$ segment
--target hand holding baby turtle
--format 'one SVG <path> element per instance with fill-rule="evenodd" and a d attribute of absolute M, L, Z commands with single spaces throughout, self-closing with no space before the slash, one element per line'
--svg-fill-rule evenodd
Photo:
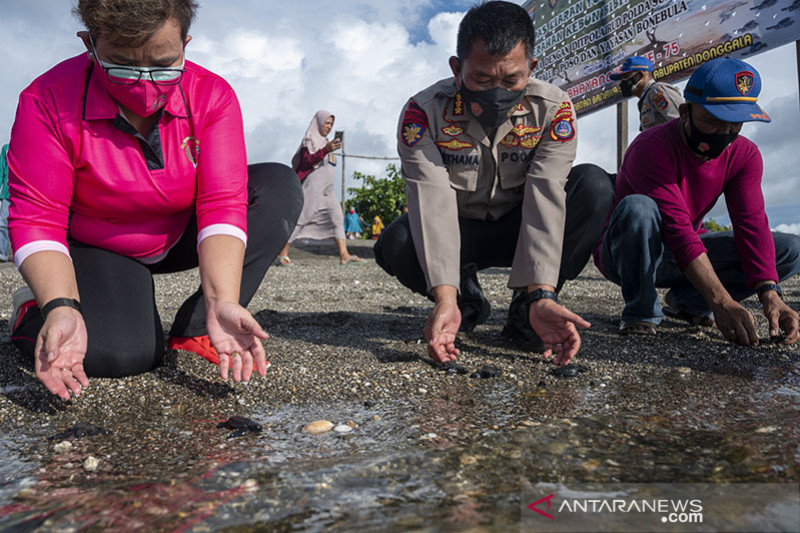
<path fill-rule="evenodd" d="M 785 344 L 786 334 L 781 334 L 779 335 L 761 338 L 759 338 L 759 346 L 764 347 L 771 347 Z"/>
<path fill-rule="evenodd" d="M 242 436 L 248 433 L 258 433 L 262 431 L 262 426 L 256 422 L 248 418 L 240 416 L 233 416 L 228 419 L 219 423 L 216 427 L 221 428 L 225 428 L 234 430 L 229 434 L 227 438 L 234 438 Z"/>

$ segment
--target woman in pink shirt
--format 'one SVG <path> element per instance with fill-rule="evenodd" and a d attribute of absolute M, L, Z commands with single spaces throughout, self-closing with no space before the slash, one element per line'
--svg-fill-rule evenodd
<path fill-rule="evenodd" d="M 164 336 L 155 302 L 152 274 L 200 268 L 201 287 L 182 305 L 175 318 L 167 347 L 192 351 L 219 365 L 222 378 L 248 381 L 254 369 L 263 376 L 268 365 L 261 341 L 267 336 L 246 308 L 302 209 L 302 193 L 295 173 L 283 164 L 247 165 L 240 108 L 232 88 L 221 78 L 184 58 L 189 26 L 197 7 L 193 0 L 136 0 L 135 5 L 129 0 L 79 0 L 77 10 L 89 30 L 79 33 L 87 52 L 63 62 L 36 79 L 20 96 L 9 154 L 11 197 L 10 232 L 17 265 L 28 286 L 16 294 L 11 339 L 25 352 L 35 356 L 36 375 L 52 393 L 66 399 L 88 385 L 87 376 L 115 377 L 145 372 L 159 365 L 164 355 Z"/>

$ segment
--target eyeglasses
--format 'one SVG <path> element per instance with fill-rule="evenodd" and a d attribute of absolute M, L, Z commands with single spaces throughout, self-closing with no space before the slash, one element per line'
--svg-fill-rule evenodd
<path fill-rule="evenodd" d="M 185 69 L 182 67 L 172 68 L 150 67 L 127 67 L 112 65 L 106 63 L 98 59 L 101 65 L 104 69 L 109 80 L 115 84 L 126 85 L 132 85 L 137 83 L 144 76 L 157 85 L 174 85 L 180 83 Z"/>
<path fill-rule="evenodd" d="M 181 82 L 185 69 L 183 65 L 180 67 L 132 67 L 116 65 L 105 62 L 99 58 L 94 45 L 93 38 L 89 37 L 93 52 L 100 65 L 105 71 L 108 79 L 113 83 L 123 85 L 132 85 L 138 83 L 142 76 L 149 77 L 152 82 L 158 85 L 175 85 Z"/>

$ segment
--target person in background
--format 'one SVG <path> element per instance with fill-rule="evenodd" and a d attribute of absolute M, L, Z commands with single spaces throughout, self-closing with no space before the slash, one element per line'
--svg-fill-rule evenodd
<path fill-rule="evenodd" d="M 280 252 L 275 265 L 288 266 L 294 264 L 289 257 L 290 244 L 300 239 L 321 240 L 334 239 L 336 243 L 341 265 L 360 263 L 365 261 L 356 255 L 350 254 L 346 247 L 343 215 L 340 204 L 334 190 L 336 158 L 333 152 L 341 148 L 341 139 L 335 138 L 329 142 L 327 136 L 333 128 L 335 117 L 329 111 L 320 110 L 315 113 L 297 150 L 292 159 L 292 167 L 300 177 L 305 201 L 303 210 L 288 241 Z"/>
<path fill-rule="evenodd" d="M 15 293 L 10 336 L 23 353 L 34 358 L 37 378 L 53 393 L 66 400 L 89 385 L 88 376 L 117 377 L 145 373 L 161 364 L 166 346 L 154 293 L 153 275 L 199 267 L 200 287 L 182 304 L 175 317 L 167 344 L 170 349 L 191 351 L 219 365 L 221 378 L 247 382 L 254 370 L 263 377 L 268 366 L 262 341 L 268 337 L 246 307 L 297 219 L 303 202 L 297 175 L 285 165 L 266 163 L 247 166 L 241 111 L 235 93 L 225 80 L 185 58 L 189 27 L 198 6 L 193 0 L 78 0 L 76 11 L 88 29 L 77 33 L 86 50 L 48 70 L 21 93 L 11 137 L 9 156 L 11 198 L 10 231 L 15 261 L 28 286 Z"/>
<path fill-rule="evenodd" d="M 727 340 L 743 345 L 756 346 L 760 342 L 751 313 L 738 302 L 756 293 L 769 324 L 769 336 L 776 337 L 783 331 L 782 343 L 791 344 L 798 339 L 798 313 L 784 303 L 779 282 L 800 273 L 800 236 L 770 231 L 762 191 L 763 164 L 760 151 L 752 141 L 738 134 L 746 121 L 770 122 L 768 114 L 756 103 L 762 86 L 759 74 L 749 63 L 730 58 L 717 58 L 702 65 L 691 76 L 684 91 L 685 103 L 681 104 L 679 118 L 639 134 L 628 149 L 616 181 L 617 201 L 604 235 L 595 251 L 595 262 L 607 278 L 620 286 L 625 303 L 619 328 L 621 334 L 656 335 L 656 328 L 666 314 L 701 326 L 715 325 Z M 700 233 L 702 218 L 724 196 L 734 231 Z M 657 287 L 669 288 L 661 309 Z"/>
<path fill-rule="evenodd" d="M 354 207 L 350 206 L 346 215 L 345 216 L 344 226 L 345 232 L 348 239 L 357 239 L 361 238 L 362 226 L 365 223 L 362 217 L 356 212 Z"/>
<path fill-rule="evenodd" d="M 5 144 L 0 151 L 0 261 L 8 261 L 9 257 L 10 245 L 8 227 L 8 218 L 10 202 L 9 199 L 8 174 L 8 169 L 7 154 L 9 145 Z"/>
<path fill-rule="evenodd" d="M 638 96 L 638 108 L 640 112 L 640 132 L 678 117 L 678 107 L 683 101 L 678 88 L 663 82 L 656 82 L 652 74 L 654 65 L 648 58 L 639 56 L 629 56 L 624 62 L 619 71 L 609 75 L 611 80 L 622 80 L 619 84 L 623 97 Z"/>
<path fill-rule="evenodd" d="M 440 363 L 456 359 L 460 351 L 455 346 L 457 331 L 471 331 L 489 318 L 492 309 L 478 282 L 477 271 L 492 267 L 512 267 L 508 285 L 514 292 L 504 331 L 526 350 L 538 351 L 558 364 L 566 364 L 577 354 L 581 342 L 577 327 L 589 327 L 589 323 L 560 304 L 557 294 L 565 281 L 577 277 L 587 263 L 613 202 L 613 187 L 605 171 L 593 165 L 572 166 L 577 148 L 576 113 L 567 93 L 553 85 L 530 77 L 539 62 L 534 56 L 535 32 L 527 10 L 512 2 L 490 1 L 471 8 L 459 24 L 456 52 L 449 62 L 453 76 L 438 82 L 410 98 L 400 114 L 397 136 L 409 211 L 392 222 L 375 245 L 376 262 L 403 285 L 435 301 L 424 330 L 429 356 Z"/>
<path fill-rule="evenodd" d="M 373 240 L 377 240 L 380 236 L 383 230 L 384 226 L 379 216 L 376 215 L 373 220 L 371 234 Z"/>

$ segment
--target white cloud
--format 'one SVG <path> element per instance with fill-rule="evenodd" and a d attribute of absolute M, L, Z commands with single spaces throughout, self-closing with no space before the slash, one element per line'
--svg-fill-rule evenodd
<path fill-rule="evenodd" d="M 463 12 L 474 0 L 449 0 L 452 12 L 435 12 L 441 1 L 423 0 L 374 2 L 367 0 L 339 3 L 319 2 L 266 2 L 241 0 L 236 2 L 204 2 L 191 32 L 193 36 L 186 57 L 225 77 L 236 91 L 243 110 L 249 161 L 289 161 L 316 109 L 328 109 L 337 116 L 336 129 L 346 129 L 347 153 L 377 156 L 395 156 L 395 132 L 399 111 L 407 98 L 450 73 L 447 60 L 455 52 L 456 30 Z M 55 9 L 49 0 L 4 3 L 0 29 L 0 52 L 6 61 L 0 101 L 0 142 L 7 140 L 19 93 L 37 75 L 60 61 L 84 50 L 75 33 L 82 25 L 68 14 L 68 5 Z M 745 134 L 758 141 L 765 159 L 765 192 L 768 204 L 798 196 L 800 157 L 796 124 L 800 123 L 793 46 L 789 45 L 748 59 L 764 77 L 762 103 L 775 120 L 771 125 L 746 127 Z M 615 167 L 615 111 L 612 107 L 579 120 L 579 162 L 596 162 L 611 172 Z M 346 172 L 381 173 L 387 162 L 349 159 Z M 629 106 L 631 138 L 638 128 L 634 99 Z"/>
<path fill-rule="evenodd" d="M 773 231 L 781 232 L 786 233 L 790 233 L 800 235 L 800 223 L 795 223 L 793 224 L 781 224 L 774 228 L 773 227 Z"/>

